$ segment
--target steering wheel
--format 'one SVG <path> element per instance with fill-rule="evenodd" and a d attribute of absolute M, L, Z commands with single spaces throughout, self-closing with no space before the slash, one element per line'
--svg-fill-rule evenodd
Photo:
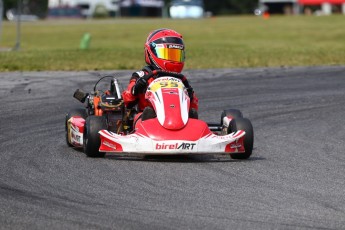
<path fill-rule="evenodd" d="M 160 70 L 154 70 L 145 76 L 145 80 L 149 80 L 151 78 L 155 79 L 166 76 L 169 76 L 177 78 L 183 81 L 185 78 L 183 74 L 179 73 L 166 71 Z"/>
<path fill-rule="evenodd" d="M 148 74 L 149 75 L 144 76 L 145 80 L 147 81 L 151 78 L 155 79 L 166 76 L 174 77 L 180 79 L 186 88 L 189 96 L 192 101 L 194 92 L 193 88 L 190 85 L 188 81 L 184 75 L 180 73 L 166 71 L 160 70 L 153 70 L 153 71 Z"/>

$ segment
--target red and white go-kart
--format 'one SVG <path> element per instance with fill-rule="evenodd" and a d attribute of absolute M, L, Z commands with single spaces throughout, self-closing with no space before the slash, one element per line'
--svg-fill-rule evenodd
<path fill-rule="evenodd" d="M 155 78 L 149 85 L 145 94 L 146 99 L 150 101 L 153 106 L 145 109 L 139 117 L 135 109 L 129 109 L 124 106 L 117 79 L 106 75 L 97 82 L 92 93 L 86 94 L 78 89 L 73 96 L 82 102 L 86 102 L 86 109 L 74 109 L 66 115 L 66 141 L 69 146 L 82 148 L 88 157 L 104 157 L 106 153 L 119 154 L 160 155 L 218 154 L 229 154 L 232 159 L 248 159 L 252 154 L 254 138 L 253 128 L 249 119 L 243 117 L 241 111 L 234 109 L 223 110 L 220 123 L 210 123 L 190 117 L 190 100 L 185 86 L 181 80 L 183 76 L 181 74 L 159 71 L 154 71 L 147 78 Z M 111 83 L 110 90 L 97 90 L 97 85 L 103 78 L 111 77 Z"/>

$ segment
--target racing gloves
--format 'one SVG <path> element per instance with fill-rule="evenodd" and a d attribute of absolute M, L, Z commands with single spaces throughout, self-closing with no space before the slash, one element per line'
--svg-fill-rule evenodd
<path fill-rule="evenodd" d="M 135 96 L 139 94 L 140 93 L 144 92 L 147 87 L 147 79 L 146 81 L 145 77 L 141 77 L 139 78 L 138 78 L 135 84 L 132 88 L 132 94 Z"/>
<path fill-rule="evenodd" d="M 189 97 L 191 101 L 193 100 L 194 92 L 193 88 L 191 87 L 186 77 L 184 77 L 181 79 L 187 90 L 188 94 Z"/>
<path fill-rule="evenodd" d="M 132 95 L 136 96 L 141 93 L 144 93 L 147 88 L 148 84 L 148 79 L 153 76 L 144 71 L 139 71 L 134 73 L 133 72 L 132 79 L 135 78 L 137 79 L 134 86 L 132 88 L 132 92 L 131 90 Z M 192 101 L 194 96 L 194 91 L 192 87 L 190 85 L 186 77 L 182 75 L 183 76 L 178 78 L 181 79 L 187 90 L 190 100 Z"/>

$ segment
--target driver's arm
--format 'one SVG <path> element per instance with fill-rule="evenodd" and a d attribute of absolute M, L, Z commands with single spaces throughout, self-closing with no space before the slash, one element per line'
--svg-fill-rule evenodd
<path fill-rule="evenodd" d="M 131 105 L 136 104 L 138 98 L 137 95 L 133 95 L 132 90 L 135 85 L 137 80 L 140 77 L 134 74 L 136 73 L 133 73 L 126 90 L 125 89 L 122 93 L 122 97 L 124 101 L 126 107 L 130 107 Z"/>
<path fill-rule="evenodd" d="M 190 103 L 191 108 L 193 108 L 197 110 L 198 110 L 198 99 L 193 89 L 189 83 L 189 82 L 185 76 L 184 75 L 181 79 L 183 83 L 187 89 L 188 94 L 190 98 L 191 104 Z"/>

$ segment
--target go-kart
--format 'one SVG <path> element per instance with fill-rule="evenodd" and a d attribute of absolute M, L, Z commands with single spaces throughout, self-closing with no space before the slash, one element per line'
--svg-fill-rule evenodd
<path fill-rule="evenodd" d="M 146 80 L 153 78 L 145 93 L 145 98 L 151 103 L 152 107 L 146 107 L 142 113 L 138 113 L 135 108 L 126 108 L 121 97 L 120 88 L 116 78 L 111 78 L 110 89 L 105 91 L 97 90 L 97 84 L 103 79 L 110 76 L 102 77 L 94 86 L 94 92 L 87 94 L 78 89 L 73 96 L 86 105 L 86 109 L 76 109 L 66 115 L 66 141 L 69 146 L 82 147 L 86 155 L 90 157 L 104 157 L 106 153 L 121 154 L 158 155 L 218 154 L 229 154 L 232 159 L 248 159 L 252 154 L 254 138 L 253 128 L 249 119 L 243 117 L 242 112 L 236 109 L 230 109 L 222 111 L 220 123 L 208 123 L 190 116 L 190 99 L 182 74 L 156 70 L 146 76 Z"/>

